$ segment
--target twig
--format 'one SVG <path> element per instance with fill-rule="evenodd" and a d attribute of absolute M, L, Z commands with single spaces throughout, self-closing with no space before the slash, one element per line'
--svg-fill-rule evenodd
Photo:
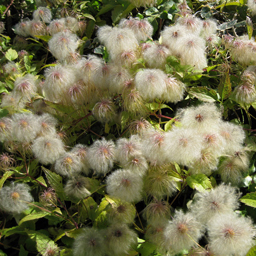
<path fill-rule="evenodd" d="M 14 2 L 14 0 L 11 1 L 11 2 L 4 12 L 2 16 L 4 16 L 7 12 L 8 10 Z"/>

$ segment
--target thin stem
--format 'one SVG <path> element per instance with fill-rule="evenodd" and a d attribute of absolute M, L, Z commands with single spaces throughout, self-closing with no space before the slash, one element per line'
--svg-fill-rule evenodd
<path fill-rule="evenodd" d="M 78 229 L 78 225 L 70 214 L 65 206 L 58 197 L 57 199 L 58 201 L 67 213 L 70 218 L 75 226 L 76 228 L 77 229 Z"/>
<path fill-rule="evenodd" d="M 142 228 L 143 232 L 145 232 L 145 231 L 144 227 L 142 223 L 139 215 L 137 209 L 136 210 L 136 211 L 140 224 Z"/>
<path fill-rule="evenodd" d="M 4 246 L 4 247 L 8 247 L 13 249 L 16 250 L 20 251 L 20 249 L 18 248 L 7 245 L 0 242 L 0 244 Z"/>

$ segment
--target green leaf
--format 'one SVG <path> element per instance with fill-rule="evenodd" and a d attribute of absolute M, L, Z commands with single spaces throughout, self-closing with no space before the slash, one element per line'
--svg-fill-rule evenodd
<path fill-rule="evenodd" d="M 90 19 L 96 22 L 95 18 L 90 14 L 88 13 L 82 13 L 83 17 Z"/>
<path fill-rule="evenodd" d="M 45 217 L 45 216 L 51 214 L 48 212 L 37 212 L 30 214 L 26 216 L 22 219 L 20 221 L 18 225 L 20 225 L 24 222 L 32 220 L 35 220 Z"/>
<path fill-rule="evenodd" d="M 214 8 L 217 9 L 229 6 L 240 6 L 240 2 L 226 2 L 223 4 L 219 5 Z"/>
<path fill-rule="evenodd" d="M 0 181 L 0 189 L 1 189 L 4 183 L 14 172 L 15 171 L 6 171 L 3 175 Z"/>
<path fill-rule="evenodd" d="M 240 197 L 240 201 L 249 206 L 256 208 L 256 192 L 251 192 L 253 193 L 249 193 L 244 196 L 241 199 Z"/>
<path fill-rule="evenodd" d="M 139 244 L 139 249 L 137 251 L 141 254 L 139 255 L 145 256 L 149 256 L 153 254 L 156 249 L 156 245 L 153 244 L 147 241 L 145 242 L 140 245 Z"/>
<path fill-rule="evenodd" d="M 218 100 L 218 96 L 215 90 L 211 89 L 209 89 L 206 87 L 193 87 L 188 89 L 188 93 L 194 97 L 195 97 L 202 101 L 207 102 L 216 102 L 214 101 Z"/>
<path fill-rule="evenodd" d="M 223 78 L 222 78 L 218 87 L 218 91 L 220 95 L 222 100 L 224 100 L 228 98 L 232 92 L 232 87 L 230 79 L 229 71 L 225 71 L 227 72 L 225 73 Z"/>
<path fill-rule="evenodd" d="M 46 175 L 46 177 L 48 181 L 51 186 L 55 191 L 57 193 L 61 200 L 64 200 L 65 198 L 65 196 L 62 181 L 62 177 L 59 175 L 49 170 L 42 166 L 42 168 Z"/>
<path fill-rule="evenodd" d="M 47 186 L 47 185 L 43 177 L 41 176 L 36 179 L 36 180 L 43 184 L 46 188 Z"/>
<path fill-rule="evenodd" d="M 82 214 L 84 213 L 86 215 L 92 220 L 96 220 L 95 219 L 97 216 L 96 211 L 98 206 L 97 204 L 92 197 L 89 197 L 85 199 L 82 202 L 82 209 L 81 207 Z"/>
<path fill-rule="evenodd" d="M 38 231 L 26 230 L 26 232 L 30 238 L 32 240 L 36 242 L 36 247 L 39 253 L 40 252 L 41 254 L 45 253 L 46 249 L 50 247 L 54 248 L 55 247 L 56 247 L 55 243 L 46 235 Z"/>
<path fill-rule="evenodd" d="M 37 36 L 37 38 L 42 40 L 46 42 L 48 42 L 52 37 L 53 36 L 43 35 L 45 36 L 35 35 L 36 38 Z"/>
<path fill-rule="evenodd" d="M 253 24 L 251 19 L 250 19 L 247 15 L 246 20 L 247 31 L 249 39 L 251 39 L 253 34 Z"/>
<path fill-rule="evenodd" d="M 6 52 L 5 56 L 7 60 L 12 61 L 18 58 L 18 54 L 17 51 L 11 48 Z"/>
<path fill-rule="evenodd" d="M 1 250 L 0 251 L 0 256 L 9 256 Z"/>
<path fill-rule="evenodd" d="M 121 133 L 123 131 L 126 126 L 128 121 L 129 121 L 130 117 L 130 116 L 129 112 L 123 111 L 121 114 Z"/>
<path fill-rule="evenodd" d="M 247 252 L 246 256 L 255 256 L 256 254 L 256 246 L 254 246 Z"/>
<path fill-rule="evenodd" d="M 19 256 L 27 256 L 28 255 L 28 251 L 25 250 L 22 244 L 20 247 Z"/>
<path fill-rule="evenodd" d="M 97 16 L 99 16 L 113 9 L 115 6 L 114 4 L 109 4 L 105 5 L 98 13 Z"/>
<path fill-rule="evenodd" d="M 174 118 L 170 120 L 166 123 L 165 122 L 164 130 L 167 131 L 171 129 L 172 125 L 175 121 L 175 118 Z"/>
<path fill-rule="evenodd" d="M 193 189 L 195 189 L 199 191 L 204 191 L 206 189 L 211 189 L 212 187 L 212 185 L 210 179 L 204 174 L 197 174 L 189 176 L 186 179 L 188 185 Z"/>
<path fill-rule="evenodd" d="M 148 107 L 151 111 L 163 109 L 165 108 L 168 108 L 172 110 L 172 108 L 165 104 L 160 104 L 156 102 L 152 102 L 154 103 L 149 103 L 145 104 L 147 108 Z"/>

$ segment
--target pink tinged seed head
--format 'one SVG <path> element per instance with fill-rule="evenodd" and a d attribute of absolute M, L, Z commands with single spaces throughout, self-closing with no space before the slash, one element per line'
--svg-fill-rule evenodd
<path fill-rule="evenodd" d="M 14 200 L 18 200 L 20 198 L 20 194 L 17 192 L 13 192 L 11 195 L 12 199 Z"/>
<path fill-rule="evenodd" d="M 235 231 L 234 230 L 230 228 L 226 228 L 224 231 L 224 237 L 227 238 L 231 238 L 235 236 Z"/>
<path fill-rule="evenodd" d="M 28 126 L 28 122 L 25 120 L 20 120 L 20 125 L 24 128 L 26 128 Z"/>
<path fill-rule="evenodd" d="M 183 234 L 187 232 L 188 230 L 188 229 L 187 225 L 186 225 L 182 223 L 178 224 L 178 227 L 177 228 L 179 232 Z"/>
<path fill-rule="evenodd" d="M 129 179 L 124 179 L 126 178 L 122 179 L 121 184 L 122 182 L 122 185 L 126 186 L 124 187 L 128 187 L 132 184 L 131 183 Z"/>

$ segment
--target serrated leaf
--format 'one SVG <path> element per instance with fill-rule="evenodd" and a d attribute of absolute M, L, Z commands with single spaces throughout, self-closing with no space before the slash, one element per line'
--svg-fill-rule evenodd
<path fill-rule="evenodd" d="M 209 89 L 205 87 L 193 87 L 188 90 L 188 93 L 194 97 L 195 97 L 202 101 L 207 102 L 215 102 L 218 98 L 218 96 L 215 90 Z"/>
<path fill-rule="evenodd" d="M 246 256 L 255 256 L 256 254 L 256 246 L 254 246 L 247 252 Z"/>
<path fill-rule="evenodd" d="M 4 183 L 14 172 L 15 171 L 6 171 L 3 175 L 0 181 L 0 189 L 1 189 Z"/>
<path fill-rule="evenodd" d="M 52 240 L 46 235 L 38 231 L 26 230 L 26 232 L 30 238 L 31 239 L 36 242 L 36 247 L 39 253 L 40 252 L 41 254 L 45 253 L 46 249 L 50 246 L 54 248 L 55 246 L 55 244 L 53 240 Z"/>
<path fill-rule="evenodd" d="M 251 192 L 253 193 L 249 193 L 244 196 L 241 199 L 240 197 L 240 201 L 249 206 L 256 208 L 256 192 Z"/>
<path fill-rule="evenodd" d="M 17 51 L 11 48 L 5 53 L 5 55 L 6 59 L 10 61 L 12 61 L 18 58 L 18 54 Z"/>
<path fill-rule="evenodd" d="M 51 186 L 55 191 L 61 199 L 62 200 L 66 199 L 65 198 L 65 196 L 62 181 L 62 177 L 56 173 L 52 172 L 44 167 L 42 165 L 42 168 L 46 175 L 46 177 L 48 181 Z"/>
<path fill-rule="evenodd" d="M 211 189 L 212 187 L 212 185 L 210 179 L 204 174 L 197 174 L 189 176 L 186 179 L 188 185 L 193 189 L 195 189 L 199 191 L 203 191 L 207 189 Z"/>
<path fill-rule="evenodd" d="M 35 212 L 37 213 L 33 213 L 26 216 L 22 219 L 20 221 L 18 225 L 20 225 L 25 222 L 27 221 L 40 219 L 41 218 L 46 217 L 44 216 L 51 214 L 48 212 Z"/>

